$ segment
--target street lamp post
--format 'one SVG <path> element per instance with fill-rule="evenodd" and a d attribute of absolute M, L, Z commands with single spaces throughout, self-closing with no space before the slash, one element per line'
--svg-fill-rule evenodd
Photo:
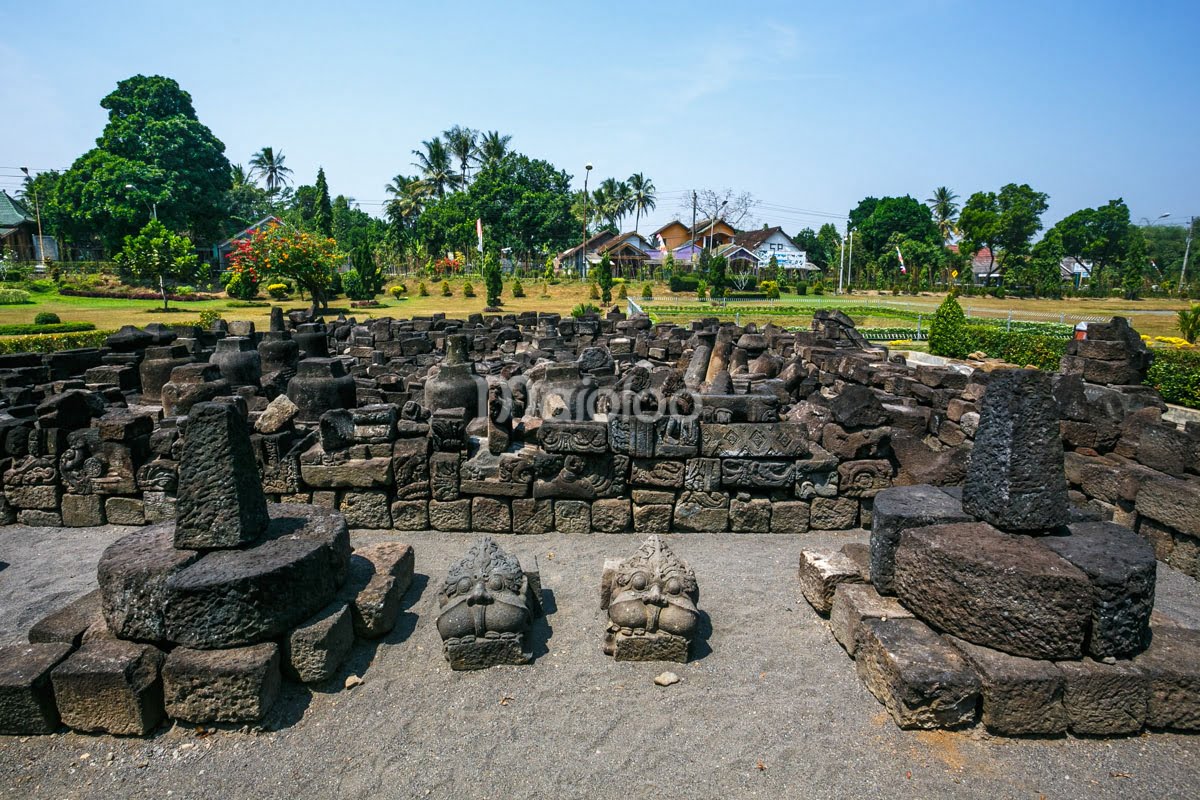
<path fill-rule="evenodd" d="M 35 188 L 33 195 L 35 204 L 35 214 L 37 222 L 38 236 L 38 250 L 40 262 L 44 270 L 46 260 L 42 226 L 40 215 L 40 204 L 37 193 Z M 27 179 L 31 179 L 30 172 L 27 167 L 20 167 L 21 172 L 25 175 Z"/>
<path fill-rule="evenodd" d="M 583 214 L 582 235 L 580 249 L 580 260 L 579 275 L 581 279 L 586 279 L 586 251 L 587 229 L 590 206 L 590 198 L 588 192 L 588 181 L 590 177 L 590 172 L 593 167 L 592 162 L 585 163 L 585 180 L 583 196 L 584 206 Z"/>
<path fill-rule="evenodd" d="M 710 223 L 710 227 L 708 235 L 706 238 L 706 248 L 712 249 L 712 237 L 716 222 L 728 204 L 728 200 L 724 200 L 721 204 Z"/>
<path fill-rule="evenodd" d="M 157 201 L 153 200 L 150 205 L 152 218 L 155 221 L 157 221 Z M 132 184 L 126 184 L 125 187 L 128 190 L 136 190 L 136 186 Z"/>

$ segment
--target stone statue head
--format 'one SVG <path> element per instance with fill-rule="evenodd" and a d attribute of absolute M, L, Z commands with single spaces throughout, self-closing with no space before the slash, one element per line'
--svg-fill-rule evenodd
<path fill-rule="evenodd" d="M 484 537 L 469 550 L 464 558 L 451 567 L 439 595 L 439 602 L 442 608 L 437 624 L 443 640 L 457 640 L 466 637 L 483 638 L 488 635 L 518 634 L 527 630 L 531 617 L 525 595 L 525 575 L 518 560 L 501 549 L 491 537 Z"/>
<path fill-rule="evenodd" d="M 611 623 L 621 629 L 655 633 L 660 631 L 691 639 L 698 622 L 698 587 L 694 573 L 688 565 L 674 554 L 661 537 L 656 535 L 648 538 L 631 557 L 621 562 L 612 578 L 611 598 L 608 610 Z"/>

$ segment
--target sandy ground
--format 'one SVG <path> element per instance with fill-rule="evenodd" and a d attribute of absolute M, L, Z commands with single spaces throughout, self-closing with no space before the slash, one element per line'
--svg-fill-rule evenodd
<path fill-rule="evenodd" d="M 498 537 L 505 549 L 540 561 L 549 617 L 535 629 L 535 664 L 469 673 L 452 673 L 443 658 L 435 626 L 437 581 L 472 541 L 468 535 L 418 534 L 403 537 L 356 533 L 356 542 L 399 537 L 416 547 L 418 574 L 397 631 L 377 644 L 359 645 L 340 676 L 313 691 L 290 686 L 262 732 L 165 727 L 147 740 L 64 734 L 24 739 L 0 737 L 0 798 L 354 798 L 377 797 L 550 798 L 880 797 L 1053 798 L 1199 797 L 1200 736 L 1156 733 L 1110 740 L 993 738 L 978 730 L 961 733 L 900 731 L 855 676 L 854 666 L 798 592 L 794 571 L 800 547 L 832 547 L 867 536 L 862 531 L 838 535 L 675 535 L 671 545 L 695 568 L 712 631 L 687 665 L 616 663 L 599 652 L 605 617 L 598 607 L 598 581 L 604 557 L 623 556 L 637 543 L 633 535 Z M 61 529 L 0 529 L 0 642 L 17 642 L 37 617 L 92 587 L 98 554 L 122 532 L 117 528 Z M 1161 566 L 1158 608 L 1200 625 L 1200 584 Z M 667 668 L 679 673 L 683 682 L 665 689 L 652 684 L 654 676 Z M 362 675 L 365 683 L 349 691 L 340 688 L 348 674 Z"/>

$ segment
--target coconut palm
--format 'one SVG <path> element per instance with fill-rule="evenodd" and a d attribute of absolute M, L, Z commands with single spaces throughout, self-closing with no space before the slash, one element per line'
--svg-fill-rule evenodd
<path fill-rule="evenodd" d="M 246 169 L 240 164 L 235 164 L 231 166 L 231 184 L 234 189 L 245 185 L 251 182 L 250 176 Z"/>
<path fill-rule="evenodd" d="M 630 199 L 635 215 L 635 234 L 638 230 L 641 213 L 656 209 L 656 188 L 652 180 L 640 173 L 634 173 L 628 180 L 630 192 Z"/>
<path fill-rule="evenodd" d="M 955 202 L 959 196 L 947 187 L 942 186 L 935 189 L 932 197 L 928 198 L 925 202 L 932 210 L 934 218 L 944 242 L 948 242 L 958 232 L 957 221 L 959 205 Z"/>
<path fill-rule="evenodd" d="M 386 212 L 393 223 L 403 227 L 413 220 L 420 214 L 429 191 L 426 183 L 418 177 L 399 174 L 384 188 L 391 198 L 386 205 Z"/>
<path fill-rule="evenodd" d="M 486 166 L 498 162 L 508 154 L 511 135 L 503 135 L 496 131 L 489 131 L 482 134 L 479 138 L 475 156 L 477 162 L 481 166 Z"/>
<path fill-rule="evenodd" d="M 422 141 L 422 150 L 412 150 L 413 155 L 418 159 L 412 164 L 420 170 L 422 180 L 431 193 L 436 195 L 439 199 L 444 197 L 447 189 L 453 190 L 461 186 L 461 176 L 453 169 L 451 155 L 442 139 L 436 136 L 430 140 Z"/>
<path fill-rule="evenodd" d="M 282 151 L 276 151 L 271 147 L 264 147 L 251 157 L 249 163 L 251 168 L 248 176 L 252 178 L 257 177 L 263 178 L 268 192 L 274 193 L 291 182 L 292 170 L 285 166 L 285 157 Z"/>
<path fill-rule="evenodd" d="M 444 132 L 447 149 L 452 156 L 457 159 L 460 165 L 460 186 L 466 186 L 468 179 L 468 168 L 470 163 L 475 157 L 477 150 L 478 131 L 460 125 L 456 125 Z"/>

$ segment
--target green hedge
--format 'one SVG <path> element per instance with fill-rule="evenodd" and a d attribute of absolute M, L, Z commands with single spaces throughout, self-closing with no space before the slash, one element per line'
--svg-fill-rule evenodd
<path fill-rule="evenodd" d="M 1069 339 L 1060 336 L 1031 333 L 1019 330 L 1006 330 L 998 326 L 972 324 L 967 326 L 968 334 L 974 349 L 979 350 L 994 358 L 999 358 L 1019 366 L 1032 366 L 1045 370 L 1057 371 Z"/>
<path fill-rule="evenodd" d="M 64 323 L 36 324 L 15 323 L 11 324 L 0 324 L 0 336 L 17 336 L 64 333 L 74 333 L 95 330 L 95 324 L 86 322 L 68 322 Z"/>
<path fill-rule="evenodd" d="M 50 334 L 44 335 L 12 336 L 0 338 L 0 354 L 31 352 L 47 353 L 78 348 L 103 346 L 107 337 L 115 331 L 109 330 Z"/>
<path fill-rule="evenodd" d="M 29 304 L 33 302 L 29 292 L 20 289 L 4 288 L 0 288 L 0 305 L 6 305 Z"/>
<path fill-rule="evenodd" d="M 1162 396 L 1165 402 L 1200 409 L 1200 348 L 1154 348 L 1154 360 L 1145 380 L 1146 384 L 1154 387 Z"/>

